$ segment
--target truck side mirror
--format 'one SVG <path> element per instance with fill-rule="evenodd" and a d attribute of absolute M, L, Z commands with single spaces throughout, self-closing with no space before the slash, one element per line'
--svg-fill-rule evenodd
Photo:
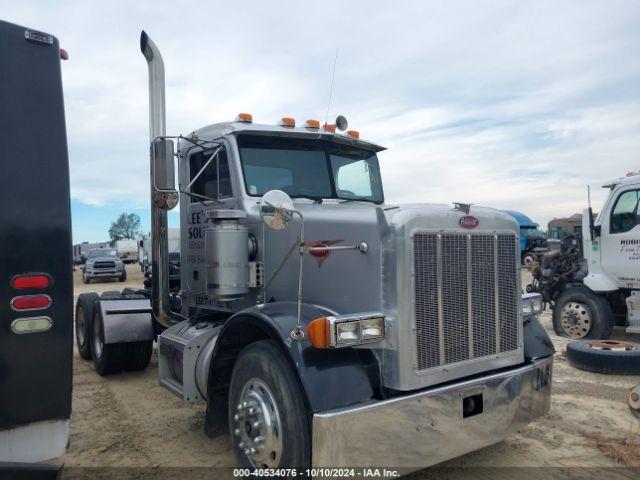
<path fill-rule="evenodd" d="M 152 197 L 155 206 L 163 210 L 170 210 L 176 206 L 179 198 L 178 193 L 175 188 L 174 163 L 174 142 L 169 139 L 159 138 L 154 140 L 151 146 L 152 151 L 153 165 L 152 177 L 153 187 Z"/>
<path fill-rule="evenodd" d="M 282 230 L 291 219 L 292 214 L 294 210 L 294 206 L 292 200 L 285 192 L 278 190 L 271 190 L 264 194 L 260 202 L 260 215 L 265 224 L 270 228 L 277 230 Z"/>

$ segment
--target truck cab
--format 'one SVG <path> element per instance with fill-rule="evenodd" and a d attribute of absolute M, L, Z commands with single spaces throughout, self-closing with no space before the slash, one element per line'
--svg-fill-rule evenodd
<path fill-rule="evenodd" d="M 499 441 L 549 410 L 553 346 L 535 316 L 543 309 L 540 294 L 521 294 L 517 222 L 502 211 L 465 204 L 390 204 L 385 201 L 378 156 L 384 147 L 362 139 L 340 116 L 333 125 L 284 117 L 274 124 L 258 124 L 244 112 L 231 121 L 210 125 L 178 137 L 167 136 L 164 127 L 164 66 L 158 48 L 143 31 L 140 45 L 149 67 L 152 248 L 151 285 L 147 292 L 98 300 L 94 312 L 103 348 L 93 350 L 104 373 L 114 373 L 129 361 L 127 344 L 158 338 L 158 383 L 187 402 L 206 401 L 205 431 L 211 436 L 229 434 L 238 465 L 249 468 L 394 466 L 413 471 Z M 167 211 L 180 204 L 181 255 L 179 292 L 169 292 Z"/>
<path fill-rule="evenodd" d="M 585 210 L 583 217 L 583 246 L 588 272 L 583 283 L 593 291 L 599 293 L 607 298 L 613 311 L 626 325 L 629 332 L 640 333 L 640 213 L 638 207 L 640 196 L 640 174 L 630 173 L 625 177 L 609 182 L 603 186 L 610 191 L 601 211 L 593 222 L 589 222 L 589 209 Z"/>

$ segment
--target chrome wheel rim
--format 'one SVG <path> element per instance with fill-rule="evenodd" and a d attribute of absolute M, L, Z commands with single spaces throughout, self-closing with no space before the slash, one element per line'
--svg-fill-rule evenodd
<path fill-rule="evenodd" d="M 262 380 L 254 378 L 248 381 L 242 390 L 239 401 L 236 407 L 233 419 L 233 428 L 234 440 L 238 446 L 244 453 L 255 468 L 274 468 L 279 465 L 282 452 L 282 430 L 278 406 L 274 396 L 270 389 Z"/>
<path fill-rule="evenodd" d="M 528 255 L 524 257 L 524 259 L 523 263 L 526 268 L 530 268 L 533 263 L 534 259 L 530 256 Z"/>
<path fill-rule="evenodd" d="M 98 315 L 95 315 L 93 322 L 93 335 L 92 333 L 95 356 L 100 358 L 102 353 L 103 348 L 103 344 L 100 337 L 101 333 L 100 324 L 100 320 Z"/>
<path fill-rule="evenodd" d="M 560 324 L 563 331 L 569 338 L 579 339 L 584 337 L 588 334 L 592 327 L 593 321 L 590 309 L 587 305 L 577 302 L 569 302 L 563 306 L 560 313 Z"/>
<path fill-rule="evenodd" d="M 86 341 L 85 336 L 85 319 L 84 310 L 81 308 L 79 308 L 76 315 L 76 333 L 77 341 L 80 346 L 84 346 Z"/>

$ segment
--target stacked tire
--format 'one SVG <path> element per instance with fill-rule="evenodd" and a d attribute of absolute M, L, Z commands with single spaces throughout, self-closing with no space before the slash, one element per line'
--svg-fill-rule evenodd
<path fill-rule="evenodd" d="M 100 296 L 93 292 L 80 294 L 76 303 L 75 318 L 75 332 L 77 348 L 82 359 L 88 360 L 92 358 L 96 371 L 102 376 L 127 371 L 131 372 L 144 370 L 149 365 L 153 349 L 153 341 L 104 344 L 104 338 L 103 327 L 104 323 L 100 306 L 100 300 L 140 299 L 144 297 L 131 292 L 124 292 L 110 291 L 104 293 Z"/>
<path fill-rule="evenodd" d="M 579 340 L 567 344 L 567 360 L 574 368 L 597 373 L 623 375 L 640 375 L 640 343 L 610 340 Z"/>

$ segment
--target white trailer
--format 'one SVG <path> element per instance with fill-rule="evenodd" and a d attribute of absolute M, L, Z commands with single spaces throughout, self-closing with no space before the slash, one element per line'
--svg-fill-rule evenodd
<path fill-rule="evenodd" d="M 120 240 L 117 240 L 115 245 L 117 254 L 120 259 L 125 263 L 136 263 L 138 260 L 138 242 L 134 239 L 124 239 Z"/>

